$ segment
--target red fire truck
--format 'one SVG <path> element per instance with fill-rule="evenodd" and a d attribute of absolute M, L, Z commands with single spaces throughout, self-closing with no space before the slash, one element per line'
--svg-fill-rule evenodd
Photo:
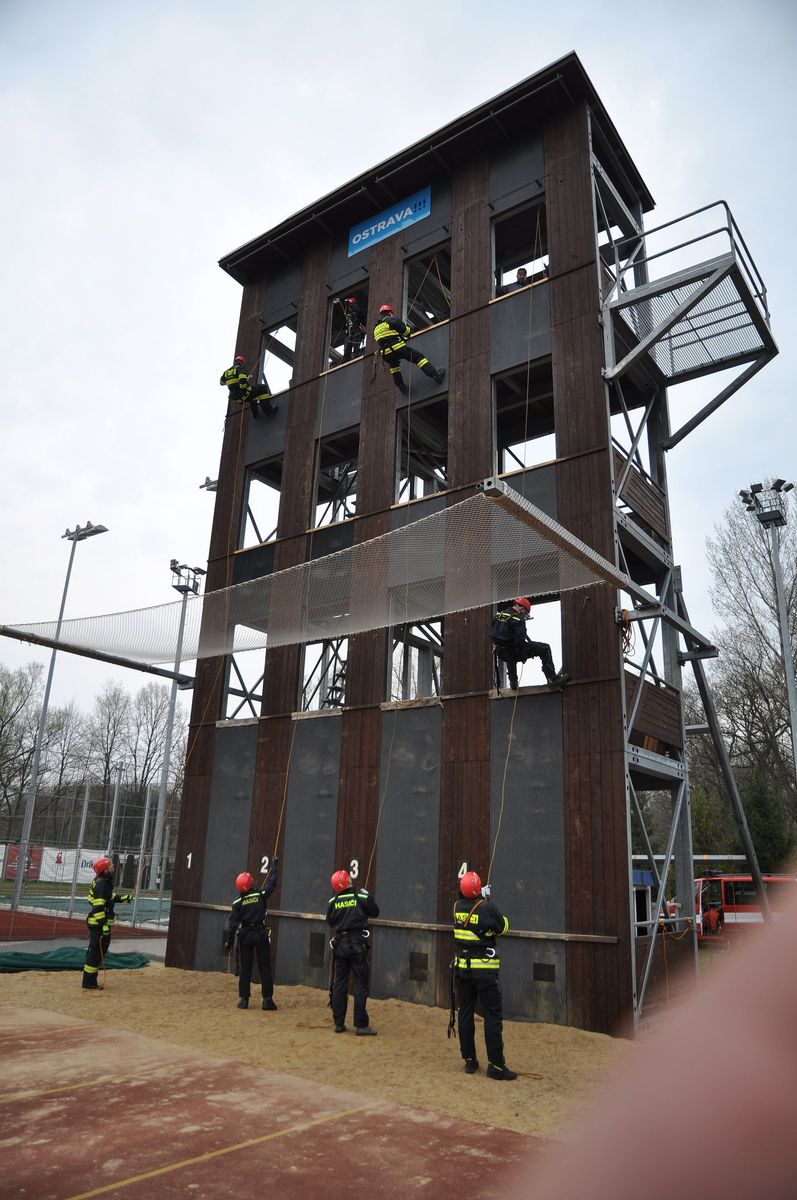
<path fill-rule="evenodd" d="M 731 874 L 713 874 L 695 879 L 695 910 L 698 941 L 734 938 L 751 926 L 764 922 L 757 890 L 751 875 Z M 765 874 L 763 879 L 772 912 L 775 917 L 797 899 L 797 876 Z"/>

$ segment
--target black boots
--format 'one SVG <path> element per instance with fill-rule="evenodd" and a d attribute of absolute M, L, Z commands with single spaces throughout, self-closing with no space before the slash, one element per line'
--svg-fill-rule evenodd
<path fill-rule="evenodd" d="M 563 685 L 570 680 L 570 674 L 561 669 L 559 672 L 547 677 L 548 685 L 554 687 Z"/>
<path fill-rule="evenodd" d="M 487 1077 L 493 1079 L 498 1080 L 511 1081 L 517 1079 L 517 1073 L 512 1071 L 505 1066 L 501 1067 L 496 1066 L 491 1063 L 489 1063 L 486 1072 Z"/>
<path fill-rule="evenodd" d="M 377 1031 L 369 1026 L 355 1028 L 355 1033 L 357 1037 L 372 1036 L 377 1036 Z"/>
<path fill-rule="evenodd" d="M 248 1009 L 249 1003 L 249 997 L 241 997 L 237 1005 L 238 1009 Z"/>
<path fill-rule="evenodd" d="M 479 1070 L 479 1063 L 477 1059 L 466 1059 L 465 1062 L 464 1069 L 465 1073 L 470 1075 L 473 1074 Z"/>
<path fill-rule="evenodd" d="M 272 997 L 268 997 L 263 999 L 262 1006 L 263 1011 L 277 1011 L 278 1007 L 274 1001 Z"/>

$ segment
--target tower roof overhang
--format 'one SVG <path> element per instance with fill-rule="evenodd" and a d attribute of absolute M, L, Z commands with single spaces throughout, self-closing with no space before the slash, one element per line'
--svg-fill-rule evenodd
<path fill-rule="evenodd" d="M 450 170 L 478 154 L 506 144 L 542 122 L 581 103 L 587 103 L 595 123 L 594 135 L 601 141 L 601 159 L 609 170 L 613 167 L 621 184 L 638 197 L 645 213 L 655 206 L 651 195 L 576 53 L 572 52 L 348 182 L 222 258 L 218 264 L 242 285 L 254 281 L 270 268 L 294 257 L 310 240 L 353 225 L 427 184 L 431 177 Z"/>

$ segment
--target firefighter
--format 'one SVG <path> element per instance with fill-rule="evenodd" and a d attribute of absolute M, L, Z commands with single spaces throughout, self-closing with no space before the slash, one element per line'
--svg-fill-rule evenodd
<path fill-rule="evenodd" d="M 242 355 L 237 355 L 232 366 L 223 372 L 219 380 L 220 386 L 227 386 L 229 390 L 229 398 L 240 406 L 247 401 L 253 418 L 258 418 L 258 408 L 266 415 L 274 415 L 278 410 L 278 406 L 271 401 L 270 393 L 265 385 L 253 387 L 246 371 L 246 358 Z"/>
<path fill-rule="evenodd" d="M 374 328 L 374 335 L 377 345 L 377 351 L 385 361 L 396 385 L 402 393 L 407 393 L 408 389 L 401 372 L 401 359 L 415 364 L 438 384 L 443 382 L 445 371 L 435 369 L 425 356 L 406 344 L 411 335 L 411 328 L 404 320 L 397 318 L 389 304 L 383 304 L 379 310 L 380 319 Z"/>
<path fill-rule="evenodd" d="M 338 870 L 330 877 L 334 894 L 328 904 L 327 921 L 332 928 L 333 974 L 330 997 L 335 1033 L 346 1033 L 345 1017 L 347 1011 L 349 976 L 354 978 L 354 1010 L 353 1017 L 356 1036 L 375 1036 L 377 1031 L 369 1026 L 367 1007 L 369 981 L 368 950 L 368 919 L 379 915 L 378 905 L 368 892 L 354 887 L 350 874 L 344 870 Z"/>
<path fill-rule="evenodd" d="M 92 865 L 95 875 L 87 894 L 87 899 L 90 909 L 87 919 L 89 938 L 82 978 L 82 989 L 101 990 L 103 986 L 98 983 L 98 972 L 107 954 L 111 939 L 111 931 L 115 920 L 114 905 L 121 902 L 129 903 L 132 899 L 131 894 L 114 892 L 113 888 L 114 866 L 110 857 L 99 857 Z"/>
<path fill-rule="evenodd" d="M 231 952 L 238 930 L 239 974 L 239 1009 L 248 1009 L 254 955 L 257 955 L 262 995 L 262 1010 L 267 1011 L 277 1011 L 277 1006 L 273 998 L 273 982 L 270 957 L 270 938 L 266 923 L 267 911 L 267 900 L 277 885 L 279 859 L 275 855 L 262 890 L 254 887 L 254 877 L 247 871 L 240 873 L 236 879 L 236 888 L 240 894 L 233 903 L 228 922 L 224 946 L 225 952 Z"/>
<path fill-rule="evenodd" d="M 549 686 L 561 686 L 569 680 L 570 675 L 562 670 L 557 672 L 554 665 L 550 646 L 546 643 L 533 641 L 526 635 L 525 622 L 530 619 L 531 603 L 526 597 L 516 597 L 512 601 L 500 606 L 492 623 L 490 636 L 494 646 L 494 651 L 497 685 L 499 680 L 498 661 L 506 663 L 510 689 L 516 690 L 519 686 L 517 664 L 533 657 L 540 658 L 543 672 Z"/>
<path fill-rule="evenodd" d="M 337 301 L 342 307 L 345 326 L 345 340 L 342 361 L 345 363 L 361 352 L 362 343 L 366 333 L 366 318 L 356 296 L 350 296 L 341 301 Z"/>
<path fill-rule="evenodd" d="M 476 1056 L 474 1010 L 478 998 L 484 1019 L 484 1035 L 488 1062 L 486 1073 L 490 1079 L 512 1081 L 518 1076 L 506 1066 L 503 1049 L 501 992 L 498 980 L 500 963 L 495 946 L 496 938 L 509 930 L 509 921 L 490 900 L 490 885 L 483 886 L 479 874 L 470 870 L 461 878 L 458 898 L 454 908 L 454 927 L 455 947 L 453 964 L 455 993 L 459 1011 L 458 1030 L 461 1053 L 465 1063 L 465 1073 L 472 1074 L 479 1070 L 480 1065 Z"/>

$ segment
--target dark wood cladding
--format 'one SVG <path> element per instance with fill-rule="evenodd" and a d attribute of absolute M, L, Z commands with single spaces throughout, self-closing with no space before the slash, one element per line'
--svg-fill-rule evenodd
<path fill-rule="evenodd" d="M 358 878 L 360 885 L 375 890 L 374 868 L 379 794 L 381 728 L 381 710 L 375 706 L 366 708 L 345 710 L 343 714 L 339 787 L 338 821 L 336 835 L 337 860 L 340 865 L 347 867 L 353 857 L 359 860 L 360 867 Z"/>
<path fill-rule="evenodd" d="M 453 905 L 457 892 L 457 871 L 462 861 L 486 875 L 489 864 L 490 810 L 490 720 L 488 695 L 446 699 L 443 708 L 440 794 L 438 878 L 438 922 L 451 923 Z M 448 1003 L 448 966 L 451 948 L 451 935 L 439 934 L 438 939 L 436 993 L 436 1003 L 444 1005 Z"/>
<path fill-rule="evenodd" d="M 652 738 L 670 747 L 683 749 L 683 742 L 680 705 L 680 696 L 677 690 L 667 685 L 656 685 L 647 680 L 643 686 L 643 696 L 630 738 L 634 744 L 643 745 L 643 738 Z M 629 716 L 632 710 L 640 677 L 632 672 L 625 671 L 627 706 Z"/>
<path fill-rule="evenodd" d="M 605 934 L 619 938 L 617 946 L 567 943 L 568 1024 L 611 1033 L 623 1028 L 629 1003 L 630 948 L 627 888 L 623 885 L 627 852 L 623 727 L 619 685 L 620 658 L 617 629 L 613 620 L 614 592 L 607 585 L 600 585 L 562 597 L 564 664 L 575 677 L 606 681 L 587 685 L 571 684 L 564 694 L 563 717 L 565 768 L 566 919 L 568 932 Z M 557 464 L 557 501 L 559 521 L 606 557 L 615 562 L 607 406 L 601 372 L 603 358 L 598 316 L 598 279 L 593 219 L 588 111 L 583 105 L 548 123 L 545 132 L 546 195 L 549 247 L 552 356 L 557 454 L 564 457 L 598 447 L 598 452 Z"/>
<path fill-rule="evenodd" d="M 663 492 L 649 481 L 645 479 L 636 467 L 633 465 L 619 493 L 620 497 L 636 516 L 647 526 L 665 540 L 669 541 L 669 533 L 666 498 Z M 618 481 L 628 459 L 613 447 L 615 476 Z"/>

